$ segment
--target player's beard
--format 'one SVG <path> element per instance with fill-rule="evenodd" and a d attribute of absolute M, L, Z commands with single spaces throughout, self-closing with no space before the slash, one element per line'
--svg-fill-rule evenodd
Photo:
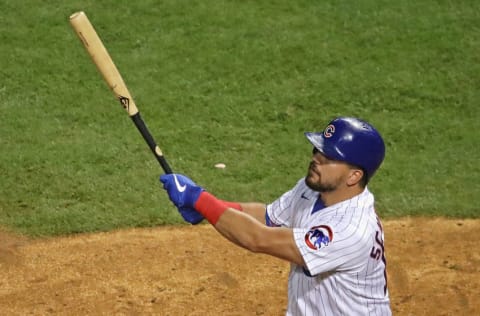
<path fill-rule="evenodd" d="M 335 183 L 332 183 L 322 182 L 322 178 L 320 174 L 319 173 L 314 171 L 314 163 L 312 162 L 311 161 L 305 181 L 306 185 L 311 189 L 318 192 L 330 192 L 334 191 L 338 188 L 339 184 L 339 181 L 335 181 Z M 320 180 L 314 181 L 313 178 L 315 174 L 319 179 Z"/>

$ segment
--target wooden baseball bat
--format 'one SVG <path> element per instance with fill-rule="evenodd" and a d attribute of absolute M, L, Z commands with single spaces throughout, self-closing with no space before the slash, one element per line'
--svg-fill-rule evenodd
<path fill-rule="evenodd" d="M 122 77 L 109 54 L 88 18 L 84 12 L 80 11 L 75 13 L 70 16 L 70 21 L 71 25 L 75 31 L 106 82 L 128 114 L 141 134 L 163 169 L 166 174 L 172 173 L 171 169 L 158 145 L 156 143 L 143 120 L 137 107 Z"/>

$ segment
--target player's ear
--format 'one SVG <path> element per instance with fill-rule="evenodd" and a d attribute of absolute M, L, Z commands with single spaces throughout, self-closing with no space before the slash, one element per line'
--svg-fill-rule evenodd
<path fill-rule="evenodd" d="M 358 183 L 362 180 L 364 173 L 364 172 L 362 169 L 358 168 L 351 168 L 348 175 L 347 180 L 347 185 L 350 186 L 356 185 Z"/>

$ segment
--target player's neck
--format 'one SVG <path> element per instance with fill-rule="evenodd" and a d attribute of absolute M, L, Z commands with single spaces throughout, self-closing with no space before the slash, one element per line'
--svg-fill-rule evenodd
<path fill-rule="evenodd" d="M 326 192 L 322 192 L 321 194 L 321 198 L 326 207 L 345 201 L 350 199 L 360 194 L 365 190 L 361 187 L 357 185 L 357 186 L 340 188 L 334 191 Z"/>

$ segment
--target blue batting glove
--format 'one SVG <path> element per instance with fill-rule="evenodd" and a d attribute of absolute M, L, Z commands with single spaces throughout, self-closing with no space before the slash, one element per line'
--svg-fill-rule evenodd
<path fill-rule="evenodd" d="M 201 222 L 204 218 L 201 214 L 196 211 L 195 209 L 189 208 L 183 207 L 185 208 L 179 208 L 178 210 L 181 215 L 185 221 L 191 224 L 195 225 Z"/>
<path fill-rule="evenodd" d="M 170 199 L 173 203 L 178 209 L 194 209 L 195 204 L 204 189 L 196 184 L 189 178 L 183 175 L 179 174 L 165 174 L 160 176 L 160 180 L 163 184 L 163 188 L 167 191 Z"/>

